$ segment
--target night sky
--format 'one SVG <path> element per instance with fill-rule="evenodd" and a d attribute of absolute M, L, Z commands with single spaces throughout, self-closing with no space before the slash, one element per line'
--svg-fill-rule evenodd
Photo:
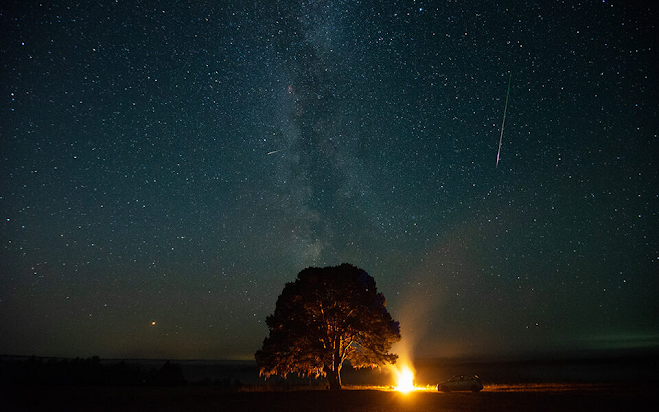
<path fill-rule="evenodd" d="M 373 275 L 393 317 L 401 322 L 402 345 L 418 356 L 490 356 L 659 347 L 659 113 L 657 37 L 658 6 L 625 1 L 533 1 L 470 2 L 448 1 L 309 1 L 157 2 L 123 0 L 88 2 L 3 2 L 0 7 L 1 143 L 0 354 L 118 358 L 251 359 L 268 333 L 265 321 L 283 287 L 305 267 L 352 263 Z M 500 163 L 495 162 L 506 108 Z"/>

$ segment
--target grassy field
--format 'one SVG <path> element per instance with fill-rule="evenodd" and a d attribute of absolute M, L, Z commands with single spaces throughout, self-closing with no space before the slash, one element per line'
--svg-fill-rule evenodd
<path fill-rule="evenodd" d="M 479 393 L 455 393 L 445 394 L 430 390 L 403 394 L 393 391 L 377 389 L 351 388 L 337 392 L 322 390 L 268 391 L 260 390 L 222 391 L 212 387 L 197 387 L 191 386 L 166 388 L 100 387 L 29 387 L 1 388 L 0 408 L 4 411 L 214 411 L 315 411 L 363 411 L 367 412 L 406 411 L 570 411 L 618 411 L 622 410 L 653 411 L 659 406 L 657 394 L 650 387 L 606 384 L 599 385 L 583 384 L 526 384 L 489 386 Z"/>

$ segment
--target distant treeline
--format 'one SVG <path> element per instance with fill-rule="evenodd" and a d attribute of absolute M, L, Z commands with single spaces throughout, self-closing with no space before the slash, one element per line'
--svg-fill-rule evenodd
<path fill-rule="evenodd" d="M 100 358 L 96 356 L 84 359 L 79 358 L 73 359 L 40 358 L 34 357 L 23 360 L 0 360 L 0 385 L 38 385 L 71 386 L 83 385 L 88 386 L 167 386 L 182 385 L 186 383 L 181 367 L 178 363 L 165 362 L 159 369 L 153 368 L 144 368 L 138 364 L 123 361 L 115 363 L 101 363 Z"/>

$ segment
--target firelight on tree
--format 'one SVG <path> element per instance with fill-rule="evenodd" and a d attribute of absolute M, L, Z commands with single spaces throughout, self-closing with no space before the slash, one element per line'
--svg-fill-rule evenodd
<path fill-rule="evenodd" d="M 313 267 L 302 270 L 297 276 L 296 282 L 287 283 L 277 301 L 274 313 L 265 319 L 270 333 L 265 339 L 262 348 L 254 354 L 262 376 L 279 375 L 285 377 L 290 373 L 327 377 L 330 389 L 341 389 L 341 369 L 346 360 L 353 368 L 377 367 L 395 363 L 397 355 L 390 352 L 392 345 L 401 339 L 399 323 L 393 320 L 386 308 L 386 302 L 382 293 L 378 293 L 374 279 L 365 271 L 349 264 L 332 267 L 318 268 Z"/>

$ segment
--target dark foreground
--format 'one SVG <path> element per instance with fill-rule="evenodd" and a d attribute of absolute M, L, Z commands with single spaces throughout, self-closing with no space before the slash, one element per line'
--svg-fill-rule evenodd
<path fill-rule="evenodd" d="M 203 411 L 366 411 L 532 411 L 618 411 L 622 410 L 649 411 L 657 410 L 659 398 L 653 388 L 647 386 L 555 384 L 528 385 L 492 386 L 479 393 L 441 393 L 434 391 L 420 391 L 404 394 L 393 391 L 370 389 L 351 389 L 334 392 L 321 390 L 273 391 L 222 391 L 212 387 L 131 388 L 133 387 L 29 387 L 1 388 L 0 408 L 4 411 Z"/>

